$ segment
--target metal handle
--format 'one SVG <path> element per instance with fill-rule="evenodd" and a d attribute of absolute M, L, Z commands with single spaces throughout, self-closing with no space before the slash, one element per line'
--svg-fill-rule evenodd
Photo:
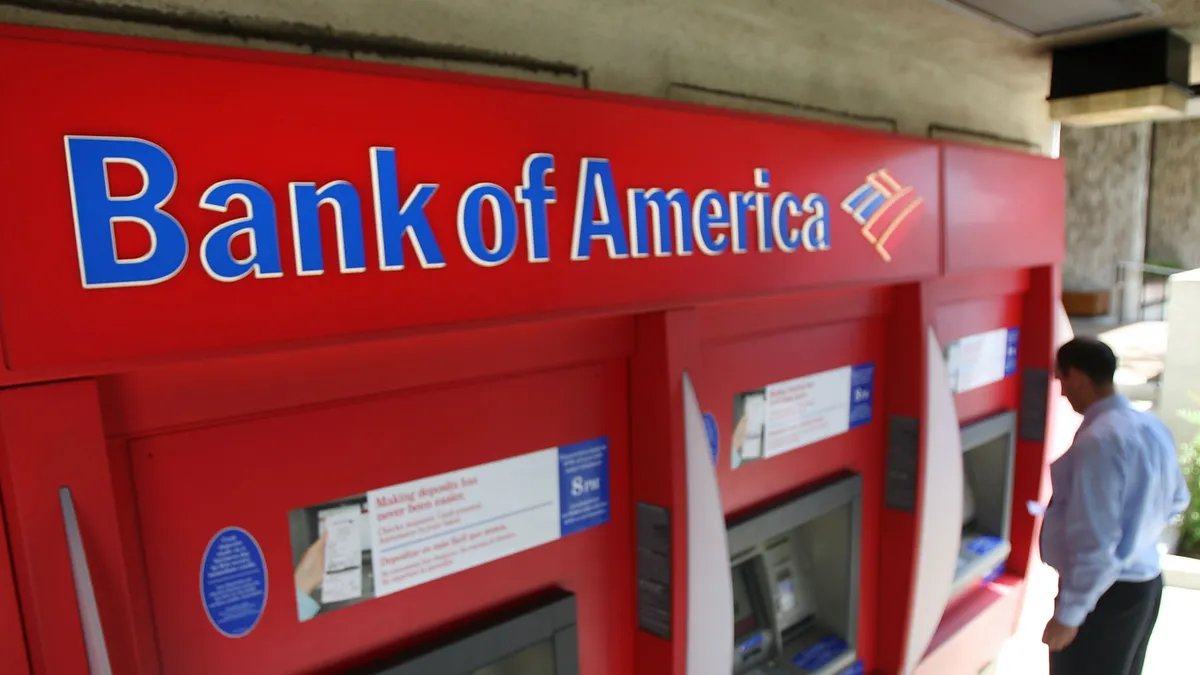
<path fill-rule="evenodd" d="M 92 581 L 72 496 L 69 488 L 61 487 L 59 493 L 66 534 L 69 555 L 88 662 L 91 675 L 112 675 L 112 669 L 110 664 Z"/>

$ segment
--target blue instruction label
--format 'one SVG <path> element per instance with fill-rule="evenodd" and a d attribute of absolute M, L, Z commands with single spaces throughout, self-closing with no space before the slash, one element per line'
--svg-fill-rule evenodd
<path fill-rule="evenodd" d="M 853 429 L 870 423 L 873 416 L 873 397 L 875 364 L 871 363 L 854 365 L 851 369 L 851 378 L 849 420 L 849 428 Z"/>
<path fill-rule="evenodd" d="M 561 536 L 567 536 L 608 522 L 610 515 L 609 464 L 609 440 L 604 437 L 561 447 L 558 449 Z"/>
<path fill-rule="evenodd" d="M 226 637 L 237 638 L 245 636 L 257 625 L 264 611 L 267 598 L 268 580 L 264 557 L 261 548 L 250 534 L 241 528 L 231 527 L 222 530 L 210 541 L 204 553 L 200 578 L 202 599 L 206 614 L 215 629 Z"/>
<path fill-rule="evenodd" d="M 714 466 L 717 464 L 719 455 L 719 428 L 715 416 L 711 413 L 705 413 L 703 419 L 712 460 Z"/>
<path fill-rule="evenodd" d="M 1005 355 L 1005 367 L 1004 372 L 1006 377 L 1010 376 L 1016 373 L 1018 369 L 1018 358 L 1019 336 L 1020 328 L 1008 328 Z"/>
<path fill-rule="evenodd" d="M 849 649 L 849 645 L 843 640 L 833 635 L 827 635 L 794 656 L 791 661 L 797 666 L 806 670 L 813 671 L 821 669 L 843 654 Z"/>
<path fill-rule="evenodd" d="M 842 671 L 841 675 L 864 675 L 864 662 L 860 659 L 848 668 Z"/>

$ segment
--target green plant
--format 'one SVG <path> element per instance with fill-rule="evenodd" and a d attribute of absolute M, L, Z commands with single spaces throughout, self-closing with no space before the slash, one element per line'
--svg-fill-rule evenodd
<path fill-rule="evenodd" d="M 1177 551 L 1180 555 L 1196 558 L 1200 558 L 1200 435 L 1191 442 L 1183 444 L 1180 458 L 1185 478 L 1191 491 L 1191 502 L 1182 517 L 1179 527 L 1179 539 Z"/>
<path fill-rule="evenodd" d="M 1180 536 L 1177 549 L 1178 554 L 1200 559 L 1200 432 L 1192 441 L 1181 445 L 1180 464 L 1191 493 L 1191 502 L 1182 517 L 1179 527 Z M 1179 411 L 1180 416 L 1200 428 L 1200 409 Z M 1190 395 L 1194 402 L 1200 405 L 1200 398 L 1194 393 Z"/>
<path fill-rule="evenodd" d="M 1176 269 L 1184 269 L 1185 267 L 1176 260 L 1163 258 L 1148 258 L 1144 260 L 1144 264 L 1153 266 Z"/>

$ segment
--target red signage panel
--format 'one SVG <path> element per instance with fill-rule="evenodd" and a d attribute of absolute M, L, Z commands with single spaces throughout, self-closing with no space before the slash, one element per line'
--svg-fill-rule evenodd
<path fill-rule="evenodd" d="M 940 271 L 938 149 L 929 143 L 881 134 L 608 95 L 356 63 L 12 28 L 0 29 L 0 62 L 21 65 L 1 71 L 0 144 L 6 149 L 0 163 L 0 307 L 7 364 L 12 370 L 192 351 L 234 348 L 468 321 L 501 321 L 521 316 L 671 306 L 746 294 L 934 276 Z"/>
<path fill-rule="evenodd" d="M 1060 264 L 1065 257 L 1065 168 L 1060 160 L 993 148 L 947 145 L 944 151 L 944 184 L 947 273 L 954 274 L 978 271 Z"/>

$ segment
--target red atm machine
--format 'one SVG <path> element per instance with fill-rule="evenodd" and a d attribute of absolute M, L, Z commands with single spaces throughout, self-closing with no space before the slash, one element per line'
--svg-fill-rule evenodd
<path fill-rule="evenodd" d="M 0 669 L 15 674 L 201 675 L 215 673 L 445 675 L 975 674 L 1012 632 L 1038 524 L 1022 505 L 1042 497 L 1053 316 L 1063 244 L 1063 178 L 1057 161 L 686 105 L 387 66 L 7 26 L 0 29 L 1 77 L 0 236 L 0 562 Z"/>

